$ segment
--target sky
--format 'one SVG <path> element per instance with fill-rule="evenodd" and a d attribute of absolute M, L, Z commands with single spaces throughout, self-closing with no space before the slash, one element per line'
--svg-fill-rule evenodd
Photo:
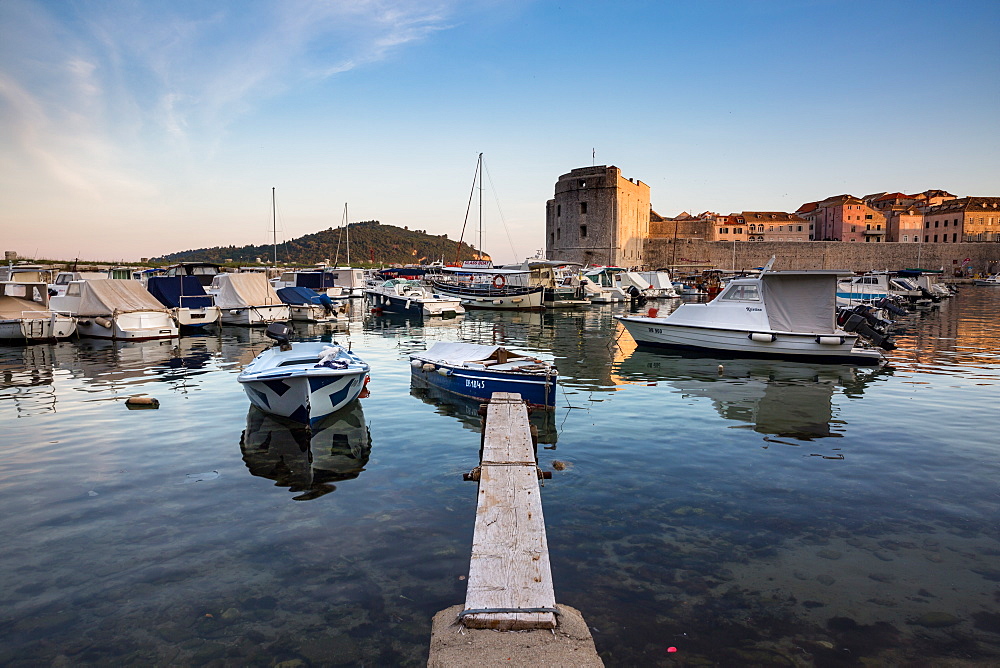
<path fill-rule="evenodd" d="M 1 0 L 0 9 L 0 247 L 30 258 L 126 261 L 204 247 L 272 243 L 339 226 L 347 221 L 373 220 L 457 239 L 463 229 L 479 152 L 484 154 L 482 245 L 498 262 L 520 261 L 544 247 L 545 207 L 559 176 L 581 166 L 612 165 L 650 186 L 652 208 L 665 217 L 687 212 L 789 211 L 831 195 L 943 189 L 959 196 L 1000 194 L 1000 3 L 995 0 L 750 0 L 533 2 L 529 0 L 232 0 Z M 478 245 L 480 224 L 475 204 L 464 237 Z"/>

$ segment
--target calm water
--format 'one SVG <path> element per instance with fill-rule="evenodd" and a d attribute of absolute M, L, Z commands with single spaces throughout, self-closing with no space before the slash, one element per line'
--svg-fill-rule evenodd
<path fill-rule="evenodd" d="M 301 336 L 348 340 L 372 364 L 371 394 L 313 438 L 250 409 L 235 375 L 266 343 L 260 331 L 224 327 L 222 334 L 134 344 L 87 341 L 0 349 L 0 527 L 5 547 L 0 553 L 0 665 L 267 665 L 299 659 L 306 665 L 424 665 L 433 613 L 464 600 L 477 488 L 460 475 L 478 463 L 478 421 L 465 406 L 443 405 L 410 389 L 407 354 L 442 339 L 502 343 L 555 359 L 560 370 L 559 410 L 541 422 L 540 465 L 560 468 L 544 486 L 543 499 L 557 600 L 581 609 L 608 666 L 697 665 L 931 665 L 949 660 L 1000 662 L 1000 415 L 997 391 L 1000 380 L 1000 290 L 968 288 L 940 309 L 906 318 L 890 367 L 881 369 L 682 357 L 636 350 L 614 324 L 611 308 L 537 314 L 474 313 L 444 322 L 371 317 L 355 302 L 350 328 L 300 328 Z M 159 410 L 128 410 L 123 400 L 134 395 L 156 397 Z"/>

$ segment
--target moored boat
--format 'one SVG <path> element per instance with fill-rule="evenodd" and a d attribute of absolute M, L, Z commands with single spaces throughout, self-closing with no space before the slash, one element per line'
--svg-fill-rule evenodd
<path fill-rule="evenodd" d="M 198 279 L 192 275 L 177 275 L 173 276 L 152 276 L 147 279 L 146 288 L 151 295 L 171 312 L 181 327 L 199 328 L 219 322 L 221 315 L 219 307 L 215 305 L 213 296 L 207 294 Z"/>
<path fill-rule="evenodd" d="M 370 366 L 348 348 L 321 342 L 290 342 L 291 328 L 284 323 L 271 323 L 265 333 L 277 343 L 261 353 L 239 373 L 238 379 L 252 404 L 266 412 L 313 426 L 361 396 L 368 379 Z"/>
<path fill-rule="evenodd" d="M 417 281 L 401 278 L 394 278 L 384 281 L 379 286 L 365 288 L 365 295 L 372 307 L 391 313 L 406 313 L 431 317 L 464 314 L 465 310 L 459 298 L 445 296 L 429 291 Z"/>
<path fill-rule="evenodd" d="M 80 335 L 97 338 L 121 340 L 137 340 L 167 338 L 176 338 L 179 334 L 179 327 L 172 314 L 146 290 L 139 281 L 98 279 L 71 281 L 66 286 L 65 295 L 51 297 L 50 304 L 54 310 L 71 314 L 77 317 L 77 330 Z"/>
<path fill-rule="evenodd" d="M 49 306 L 48 284 L 43 282 L 2 281 L 0 285 L 0 343 L 21 343 L 62 339 L 71 336 L 76 330 L 76 318 L 70 315 L 51 310 Z"/>
<path fill-rule="evenodd" d="M 333 301 L 327 294 L 321 294 L 309 288 L 303 287 L 287 287 L 277 289 L 276 292 L 282 302 L 288 305 L 292 321 L 309 322 L 330 322 L 335 321 L 344 316 L 345 307 L 342 303 Z"/>
<path fill-rule="evenodd" d="M 872 329 L 862 314 L 849 314 L 842 328 L 836 322 L 836 280 L 844 272 L 830 271 L 803 271 L 771 272 L 768 266 L 758 277 L 733 279 L 714 301 L 703 304 L 684 304 L 665 317 L 645 317 L 623 316 L 617 317 L 638 344 L 730 354 L 736 356 L 757 356 L 864 364 L 879 364 L 883 358 L 876 345 L 891 351 L 895 347 L 889 336 Z"/>
<path fill-rule="evenodd" d="M 993 287 L 1000 286 L 1000 272 L 986 277 L 981 279 L 974 279 L 974 283 L 976 286 L 987 287 Z"/>
<path fill-rule="evenodd" d="M 428 351 L 410 354 L 412 384 L 417 387 L 433 386 L 463 397 L 488 401 L 494 392 L 518 393 L 530 405 L 552 409 L 555 404 L 557 379 L 557 369 L 549 362 L 496 345 L 485 345 L 455 342 L 436 342 Z"/>
<path fill-rule="evenodd" d="M 287 304 L 283 303 L 267 280 L 264 273 L 249 273 L 219 273 L 214 276 L 209 293 L 214 295 L 216 304 L 221 310 L 221 323 L 229 325 L 263 326 L 272 323 L 290 320 L 290 310 Z"/>
<path fill-rule="evenodd" d="M 448 277 L 429 279 L 434 292 L 460 300 L 464 308 L 515 310 L 542 310 L 544 287 L 527 285 L 526 280 L 518 281 L 512 277 L 525 275 L 529 273 L 521 270 L 490 268 L 445 267 L 441 270 L 447 273 Z"/>

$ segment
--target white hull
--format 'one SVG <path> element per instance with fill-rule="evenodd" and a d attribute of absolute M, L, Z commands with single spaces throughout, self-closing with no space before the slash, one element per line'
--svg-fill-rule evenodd
<path fill-rule="evenodd" d="M 336 322 L 340 317 L 336 311 L 330 313 L 321 305 L 310 304 L 312 305 L 289 305 L 291 320 L 299 322 Z"/>
<path fill-rule="evenodd" d="M 255 306 L 246 306 L 235 308 L 224 308 L 221 312 L 221 322 L 225 325 L 262 326 L 275 322 L 284 322 L 289 320 L 291 316 L 288 305 L 282 304 L 275 305 Z"/>
<path fill-rule="evenodd" d="M 281 351 L 276 346 L 264 351 L 247 366 L 238 378 L 251 403 L 266 412 L 306 424 L 314 424 L 357 399 L 364 389 L 370 367 L 352 354 L 344 352 L 338 358 L 350 363 L 343 368 L 330 368 L 320 365 L 322 351 L 329 345 L 321 342 L 294 343 L 291 350 Z"/>
<path fill-rule="evenodd" d="M 52 312 L 51 315 L 40 317 L 12 318 L 0 320 L 0 341 L 13 342 L 54 340 L 67 338 L 76 332 L 77 326 L 76 319 L 70 316 L 62 315 Z"/>
<path fill-rule="evenodd" d="M 632 317 L 619 319 L 638 344 L 710 352 L 720 352 L 742 355 L 825 360 L 854 361 L 861 364 L 875 364 L 882 360 L 882 354 L 875 350 L 855 347 L 858 337 L 853 334 L 827 334 L 780 332 L 766 330 L 730 329 L 669 324 L 663 318 Z"/>
<path fill-rule="evenodd" d="M 221 316 L 221 311 L 218 307 L 212 306 L 211 307 L 193 308 L 174 308 L 170 310 L 180 326 L 185 327 L 201 327 L 207 325 L 219 323 Z"/>
<path fill-rule="evenodd" d="M 169 338 L 179 337 L 179 328 L 173 317 L 165 311 L 132 311 L 98 316 L 78 316 L 77 329 L 80 336 L 96 338 L 120 340 L 139 340 Z"/>

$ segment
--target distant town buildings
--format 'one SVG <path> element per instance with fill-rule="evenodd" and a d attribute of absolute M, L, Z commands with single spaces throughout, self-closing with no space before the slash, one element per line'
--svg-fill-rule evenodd
<path fill-rule="evenodd" d="M 640 181 L 624 178 L 616 166 L 599 166 L 576 169 L 558 178 L 554 198 L 546 202 L 546 257 L 590 264 L 643 266 L 644 240 L 726 242 L 804 242 L 813 241 L 925 243 L 1000 242 L 1000 197 L 958 197 L 941 189 L 912 194 L 880 192 L 859 197 L 846 193 L 803 204 L 793 213 L 774 211 L 746 211 L 724 214 L 707 211 L 697 214 L 685 212 L 666 218 L 650 208 L 650 188 Z"/>

